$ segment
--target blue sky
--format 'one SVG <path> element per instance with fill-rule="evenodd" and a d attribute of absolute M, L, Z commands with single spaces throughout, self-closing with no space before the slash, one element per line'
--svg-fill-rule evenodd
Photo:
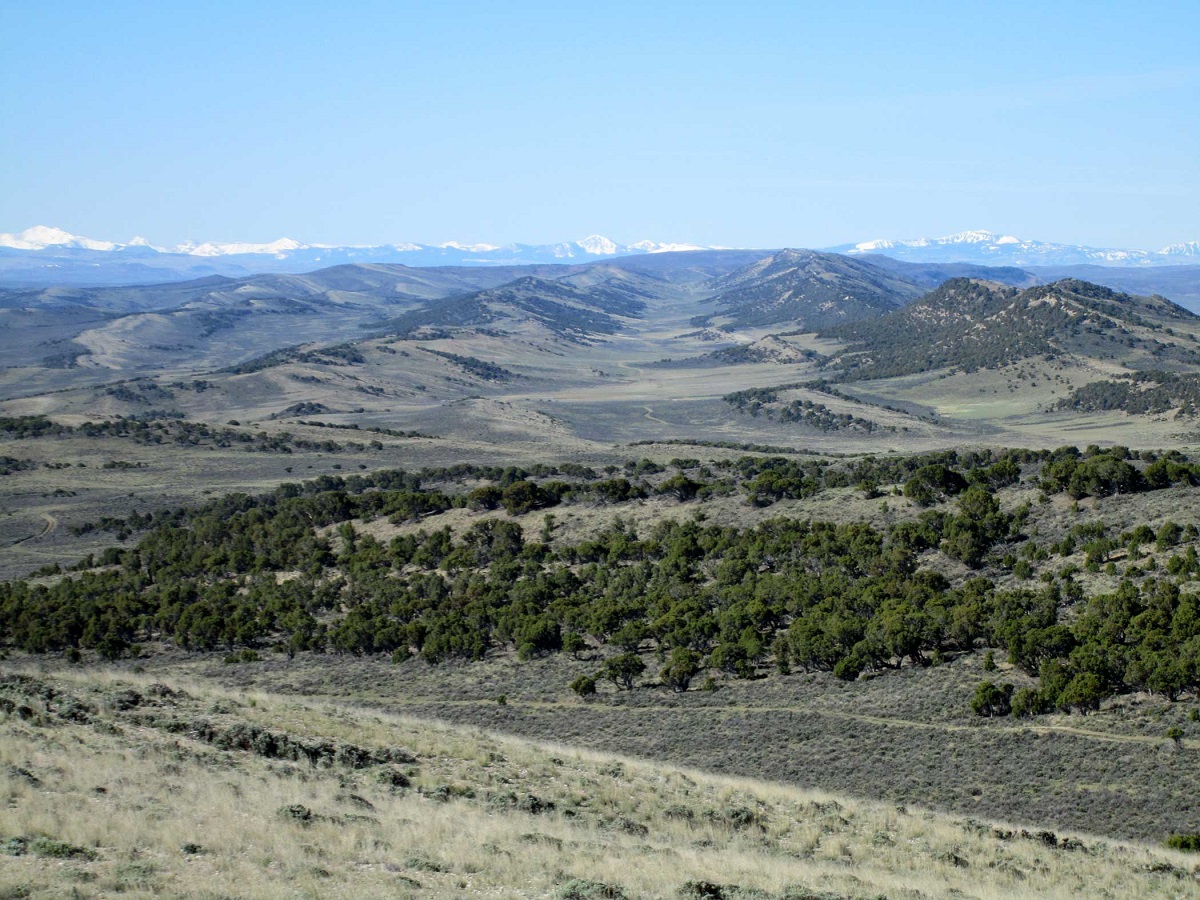
<path fill-rule="evenodd" d="M 911 237 L 982 228 L 1049 240 L 1152 249 L 1200 236 L 1200 3 L 814 4 L 497 4 L 315 3 L 62 3 L 0 2 L 0 232 L 46 223 L 97 238 L 124 240 L 138 233 L 159 244 L 191 239 L 352 243 L 423 241 L 548 242 L 599 233 L 627 242 L 645 238 L 737 246 L 822 246 L 881 237 Z"/>

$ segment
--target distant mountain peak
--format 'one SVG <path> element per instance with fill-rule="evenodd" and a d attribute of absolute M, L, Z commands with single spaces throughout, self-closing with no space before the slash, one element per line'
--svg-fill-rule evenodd
<path fill-rule="evenodd" d="M 615 255 L 619 250 L 619 246 L 614 242 L 608 238 L 600 235 L 592 235 L 575 242 L 588 253 L 594 255 Z"/>
<path fill-rule="evenodd" d="M 9 233 L 0 234 L 0 247 L 20 250 L 37 251 L 55 248 L 87 249 L 101 251 L 108 251 L 121 246 L 110 242 L 99 241 L 77 236 L 56 227 L 37 225 L 15 234 Z"/>
<path fill-rule="evenodd" d="M 1158 252 L 1166 256 L 1191 257 L 1200 257 L 1200 241 L 1188 241 L 1170 245 Z"/>

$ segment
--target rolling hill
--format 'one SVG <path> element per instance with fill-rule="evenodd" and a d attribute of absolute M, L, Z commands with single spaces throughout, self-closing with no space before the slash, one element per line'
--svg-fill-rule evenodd
<path fill-rule="evenodd" d="M 550 281 L 533 276 L 525 276 L 505 285 L 450 300 L 430 303 L 423 308 L 390 320 L 385 327 L 388 332 L 403 336 L 410 336 L 422 331 L 467 327 L 513 330 L 527 323 L 539 326 L 555 336 L 574 342 L 586 342 L 600 335 L 612 335 L 621 328 L 620 318 L 635 318 L 643 314 L 651 293 L 627 279 L 602 278 L 579 288 L 563 281 Z"/>
<path fill-rule="evenodd" d="M 571 266 L 409 268 L 401 265 L 345 265 L 303 275 L 262 275 L 239 279 L 212 277 L 184 283 L 144 286 L 0 291 L 0 314 L 9 326 L 0 337 L 0 346 L 9 365 L 104 368 L 126 371 L 225 365 L 301 342 L 343 340 L 378 330 L 388 318 L 435 300 L 471 294 L 525 277 L 572 278 L 586 290 L 595 290 L 595 299 L 619 308 L 622 297 L 632 302 L 653 293 L 640 285 L 655 279 L 607 267 Z M 555 293 L 551 280 L 538 280 L 549 296 Z M 607 330 L 612 327 L 607 318 L 592 323 Z"/>
<path fill-rule="evenodd" d="M 1200 322 L 1195 315 L 1165 299 L 1136 297 L 1085 282 L 1068 280 L 1022 290 L 969 279 L 952 279 L 904 309 L 889 315 L 825 330 L 822 336 L 847 341 L 847 349 L 831 363 L 846 380 L 880 379 L 953 367 L 969 370 L 998 367 L 1033 357 L 1066 355 L 1106 361 L 1132 369 L 1183 367 L 1200 364 L 1196 341 L 1176 335 L 1172 325 L 1193 331 Z"/>
<path fill-rule="evenodd" d="M 1116 290 L 1139 295 L 1162 295 L 1193 312 L 1200 312 L 1200 265 L 1179 265 L 1148 267 L 1120 267 L 1093 265 L 1028 267 L 1027 271 L 1043 282 L 1072 278 L 1103 285 Z"/>
<path fill-rule="evenodd" d="M 705 325 L 720 317 L 727 320 L 726 327 L 786 326 L 804 331 L 815 331 L 891 312 L 922 293 L 921 286 L 875 266 L 842 256 L 806 250 L 784 250 L 728 274 L 711 279 L 706 286 L 712 293 L 709 302 L 717 308 L 715 312 L 696 318 L 695 325 Z"/>

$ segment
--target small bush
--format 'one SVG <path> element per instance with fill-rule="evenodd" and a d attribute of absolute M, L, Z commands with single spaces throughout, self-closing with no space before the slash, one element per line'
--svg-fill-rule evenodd
<path fill-rule="evenodd" d="M 638 837 L 647 837 L 650 831 L 646 825 L 625 817 L 621 817 L 616 821 L 615 826 L 616 830 L 622 833 L 632 835 Z"/>
<path fill-rule="evenodd" d="M 427 857 L 420 855 L 414 855 L 407 858 L 403 864 L 405 868 L 412 870 L 439 873 L 443 873 L 448 870 L 445 866 Z"/>
<path fill-rule="evenodd" d="M 144 699 L 142 695 L 137 691 L 132 689 L 125 689 L 117 692 L 110 700 L 110 704 L 114 710 L 123 711 L 127 711 L 136 708 L 141 705 Z"/>
<path fill-rule="evenodd" d="M 627 895 L 620 887 L 599 882 L 582 879 L 575 879 L 560 887 L 557 894 L 558 900 L 627 900 Z"/>
<path fill-rule="evenodd" d="M 690 881 L 683 884 L 678 890 L 677 894 L 680 900 L 769 900 L 770 896 L 767 892 L 755 888 L 745 887 L 738 885 L 721 885 L 703 881 Z"/>
<path fill-rule="evenodd" d="M 283 807 L 278 810 L 278 815 L 282 818 L 305 825 L 311 824 L 314 819 L 314 815 L 312 811 L 304 805 L 298 804 L 294 804 Z"/>
<path fill-rule="evenodd" d="M 596 694 L 596 683 L 595 679 L 587 675 L 582 675 L 571 682 L 570 687 L 579 697 L 588 697 Z"/>
<path fill-rule="evenodd" d="M 98 856 L 95 851 L 62 841 L 44 837 L 39 837 L 28 843 L 28 851 L 34 855 L 47 858 L 95 860 Z"/>
<path fill-rule="evenodd" d="M 1200 833 L 1173 833 L 1167 839 L 1165 843 L 1168 848 L 1188 852 L 1200 852 Z"/>
<path fill-rule="evenodd" d="M 514 807 L 519 811 L 534 815 L 540 814 L 554 810 L 555 806 L 554 802 L 542 799 L 536 796 L 530 794 L 519 798 Z"/>
<path fill-rule="evenodd" d="M 704 881 L 689 881 L 681 885 L 677 893 L 681 900 L 721 900 L 725 897 L 724 886 Z"/>
<path fill-rule="evenodd" d="M 715 824 L 735 830 L 741 830 L 756 826 L 761 827 L 763 823 L 759 814 L 749 808 L 741 806 L 732 806 L 724 809 L 709 809 L 704 812 L 704 817 Z"/>
<path fill-rule="evenodd" d="M 664 818 L 672 820 L 692 822 L 695 818 L 695 813 L 691 808 L 677 804 L 666 807 L 663 813 Z"/>

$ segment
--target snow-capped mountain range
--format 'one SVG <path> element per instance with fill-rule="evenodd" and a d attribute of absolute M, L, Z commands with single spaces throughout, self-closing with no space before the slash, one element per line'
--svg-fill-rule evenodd
<path fill-rule="evenodd" d="M 139 236 L 124 243 L 80 237 L 54 227 L 36 226 L 17 233 L 0 233 L 0 283 L 11 285 L 86 285 L 150 283 L 191 279 L 215 275 L 238 276 L 265 273 L 301 273 L 348 263 L 399 263 L 411 266 L 467 266 L 590 262 L 635 254 L 724 249 L 646 240 L 624 246 L 600 235 L 554 244 L 438 244 L 402 243 L 367 246 L 308 245 L 286 237 L 269 243 L 188 242 L 172 246 L 158 246 Z M 824 249 L 853 256 L 877 254 L 912 262 L 965 262 L 990 265 L 1035 266 L 1100 265 L 1141 267 L 1200 263 L 1200 240 L 1177 244 L 1156 251 L 1109 249 L 1035 241 L 983 231 L 968 231 L 944 237 L 903 240 L 875 240 Z"/>
<path fill-rule="evenodd" d="M 89 250 L 107 252 L 135 251 L 208 257 L 247 255 L 267 255 L 281 258 L 303 251 L 318 251 L 405 254 L 429 251 L 471 254 L 487 258 L 487 262 L 496 261 L 491 258 L 515 255 L 547 255 L 555 260 L 570 259 L 582 256 L 610 256 L 709 249 L 692 244 L 662 243 L 646 240 L 623 246 L 603 236 L 593 235 L 577 241 L 546 245 L 513 244 L 502 246 L 483 243 L 467 244 L 448 242 L 437 245 L 411 243 L 341 246 L 325 244 L 305 244 L 286 237 L 269 243 L 250 243 L 186 242 L 170 247 L 158 246 L 141 237 L 135 237 L 126 243 L 96 240 L 71 234 L 61 229 L 45 226 L 35 226 L 19 233 L 0 233 L 0 248 L 27 251 L 58 250 Z"/>
<path fill-rule="evenodd" d="M 831 251 L 852 255 L 878 254 L 911 262 L 964 262 L 991 265 L 1032 266 L 1095 265 L 1116 266 L 1156 266 L 1200 263 L 1200 240 L 1175 244 L 1156 251 L 1103 248 L 1028 240 L 981 230 L 963 232 L 938 238 L 923 238 L 904 240 L 876 240 L 827 248 Z"/>
<path fill-rule="evenodd" d="M 400 263 L 412 266 L 453 265 L 492 265 L 581 262 L 616 256 L 707 249 L 695 245 L 642 241 L 625 246 L 597 234 L 579 240 L 545 245 L 515 244 L 506 245 L 447 243 L 437 245 L 406 243 L 366 246 L 309 245 L 286 237 L 269 243 L 229 242 L 187 242 L 173 246 L 158 246 L 139 236 L 123 243 L 82 237 L 54 227 L 36 226 L 17 233 L 0 233 L 0 276 L 10 281 L 17 272 L 41 283 L 54 277 L 69 282 L 137 276 L 140 269 L 144 275 L 163 277 L 173 273 L 188 277 L 216 274 L 233 275 L 270 272 L 302 272 L 345 263 Z"/>

